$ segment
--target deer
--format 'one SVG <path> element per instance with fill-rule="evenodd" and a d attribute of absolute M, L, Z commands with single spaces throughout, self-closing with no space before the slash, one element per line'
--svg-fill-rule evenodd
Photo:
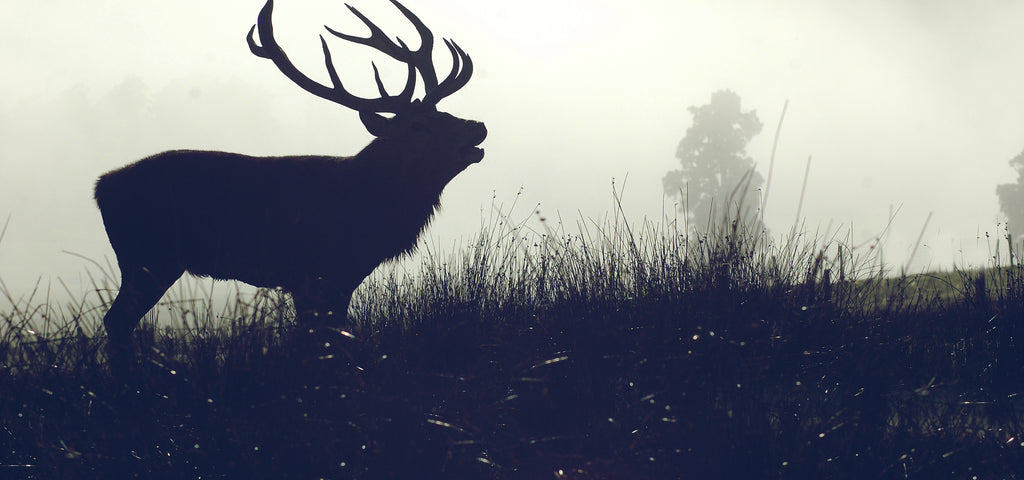
<path fill-rule="evenodd" d="M 307 92 L 353 110 L 374 139 L 355 155 L 346 157 L 315 155 L 260 157 L 217 151 L 175 150 L 153 155 L 102 175 L 96 183 L 94 196 L 121 274 L 120 288 L 103 319 L 109 348 L 130 349 L 132 334 L 141 320 L 178 278 L 187 272 L 195 276 L 239 281 L 263 288 L 280 288 L 290 294 L 300 324 L 329 325 L 345 321 L 354 289 L 380 264 L 413 252 L 419 238 L 439 208 L 442 191 L 460 172 L 483 159 L 481 144 L 487 136 L 485 124 L 438 111 L 436 103 L 466 86 L 473 72 L 472 60 L 453 40 L 443 39 L 452 57 L 451 71 L 439 82 L 432 57 L 433 35 L 420 19 L 397 0 L 390 0 L 419 33 L 420 45 L 415 51 L 398 37 L 394 40 L 354 7 L 345 4 L 371 32 L 368 37 L 350 35 L 325 27 L 329 33 L 346 41 L 372 48 L 408 66 L 405 88 L 392 96 L 383 85 L 376 63 L 372 65 L 379 98 L 363 98 L 346 91 L 335 68 L 327 41 L 319 35 L 330 86 L 302 74 L 275 41 L 272 22 L 273 0 L 267 1 L 246 38 L 252 54 L 272 61 L 284 76 Z M 413 99 L 418 75 L 424 81 L 422 99 Z"/>

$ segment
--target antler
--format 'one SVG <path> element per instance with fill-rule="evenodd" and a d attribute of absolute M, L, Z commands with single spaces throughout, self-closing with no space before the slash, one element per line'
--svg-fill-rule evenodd
<path fill-rule="evenodd" d="M 469 81 L 473 71 L 472 60 L 458 45 L 447 39 L 443 39 L 452 55 L 453 63 L 451 73 L 439 84 L 432 59 L 433 35 L 418 17 L 396 0 L 390 0 L 415 27 L 420 36 L 420 47 L 414 52 L 399 38 L 394 42 L 377 26 L 354 7 L 346 5 L 370 30 L 370 37 L 359 37 L 339 32 L 325 26 L 330 33 L 347 41 L 372 47 L 389 56 L 408 65 L 409 71 L 405 88 L 397 97 L 389 95 L 382 82 L 376 65 L 372 64 L 375 80 L 382 98 L 368 99 L 355 96 L 345 90 L 333 64 L 327 43 L 321 35 L 321 41 L 327 70 L 334 88 L 325 86 L 301 73 L 289 60 L 274 38 L 271 17 L 273 0 L 269 0 L 258 16 L 258 23 L 250 30 L 247 41 L 251 50 L 255 55 L 272 60 L 287 77 L 304 89 L 318 96 L 361 112 L 383 112 L 398 113 L 411 106 L 417 70 L 423 78 L 425 85 L 423 103 L 432 106 L 461 88 Z M 256 45 L 253 35 L 258 25 L 262 46 Z"/>
<path fill-rule="evenodd" d="M 420 36 L 420 47 L 412 52 L 401 39 L 396 38 L 398 44 L 393 43 L 382 30 L 354 7 L 346 5 L 370 30 L 370 37 L 359 37 L 335 31 L 328 26 L 324 27 L 332 34 L 347 41 L 373 47 L 397 60 L 413 65 L 423 78 L 425 86 L 425 96 L 422 102 L 434 106 L 442 99 L 458 90 L 466 84 L 472 75 L 473 67 L 470 57 L 453 41 L 443 39 L 452 54 L 453 64 L 452 71 L 439 85 L 432 58 L 433 44 L 433 34 L 418 17 L 397 0 L 390 0 L 413 25 Z"/>
<path fill-rule="evenodd" d="M 471 78 L 473 71 L 473 65 L 470 57 L 452 40 L 444 39 L 446 45 L 452 54 L 452 60 L 453 64 L 452 69 L 448 76 L 435 88 L 426 88 L 426 92 L 424 97 L 423 102 L 431 105 L 435 105 L 442 99 L 450 95 L 463 87 Z M 433 72 L 433 66 L 431 62 L 431 72 Z"/>
<path fill-rule="evenodd" d="M 398 113 L 406 109 L 411 102 L 416 80 L 416 69 L 410 63 L 406 85 L 402 92 L 396 96 L 392 96 L 387 93 L 380 78 L 377 68 L 373 65 L 375 78 L 381 97 L 376 99 L 358 97 L 345 90 L 334 66 L 330 51 L 324 38 L 320 36 L 325 62 L 333 87 L 328 87 L 310 78 L 298 70 L 290 61 L 273 36 L 273 27 L 271 19 L 274 0 L 268 0 L 259 15 L 257 24 L 251 28 L 247 37 L 248 44 L 252 53 L 260 57 L 272 60 L 283 74 L 306 91 L 323 98 L 361 112 L 381 112 Z M 254 32 L 259 27 L 259 38 L 262 46 L 255 43 Z"/>

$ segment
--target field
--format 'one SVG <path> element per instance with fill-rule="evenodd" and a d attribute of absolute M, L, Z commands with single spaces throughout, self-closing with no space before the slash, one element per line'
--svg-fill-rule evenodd
<path fill-rule="evenodd" d="M 42 295 L 8 299 L 0 317 L 0 479 L 139 478 L 143 479 L 490 478 L 498 479 L 845 478 L 1022 478 L 1024 463 L 1024 269 L 1016 260 L 972 270 L 898 276 L 880 269 L 870 251 L 835 239 L 793 234 L 778 242 L 733 225 L 690 236 L 671 225 L 632 225 L 619 218 L 576 225 L 572 234 L 560 223 L 534 230 L 502 217 L 483 227 L 479 239 L 458 252 L 425 251 L 419 272 L 384 266 L 355 293 L 348 328 L 309 332 L 294 327 L 286 295 L 271 289 L 220 312 L 202 294 L 169 300 L 156 310 L 161 326 L 147 320 L 136 336 L 140 360 L 128 382 L 115 380 L 105 359 L 101 320 L 117 282 L 97 266 L 95 291 L 73 305 L 55 305 Z"/>

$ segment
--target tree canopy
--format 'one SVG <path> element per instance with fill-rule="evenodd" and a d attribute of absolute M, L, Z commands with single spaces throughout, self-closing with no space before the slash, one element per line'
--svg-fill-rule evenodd
<path fill-rule="evenodd" d="M 997 196 L 999 197 L 1000 208 L 1007 219 L 1008 227 L 1008 231 L 1013 237 L 1015 241 L 1020 240 L 1024 234 L 1024 151 L 1023 151 L 1008 162 L 1011 166 L 1017 170 L 1017 179 L 1016 183 L 1011 183 L 998 185 L 996 189 Z"/>
<path fill-rule="evenodd" d="M 762 124 L 754 110 L 742 111 L 740 96 L 729 90 L 721 90 L 713 93 L 709 104 L 688 108 L 694 120 L 677 148 L 676 157 L 680 162 L 680 169 L 668 171 L 662 180 L 666 194 L 680 197 L 679 209 L 687 214 L 690 225 L 703 230 L 711 220 L 734 220 L 739 216 L 749 226 L 761 228 L 758 212 L 760 197 L 757 191 L 763 186 L 764 179 L 754 168 L 754 163 L 745 150 L 749 141 L 762 130 Z"/>

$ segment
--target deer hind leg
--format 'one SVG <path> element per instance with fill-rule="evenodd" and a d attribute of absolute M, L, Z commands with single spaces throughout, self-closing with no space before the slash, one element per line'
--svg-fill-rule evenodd
<path fill-rule="evenodd" d="M 131 335 L 143 316 L 155 305 L 170 286 L 184 273 L 184 269 L 164 268 L 148 268 L 135 264 L 121 265 L 121 287 L 109 310 L 104 317 L 104 325 L 111 346 L 126 347 L 130 345 Z"/>

